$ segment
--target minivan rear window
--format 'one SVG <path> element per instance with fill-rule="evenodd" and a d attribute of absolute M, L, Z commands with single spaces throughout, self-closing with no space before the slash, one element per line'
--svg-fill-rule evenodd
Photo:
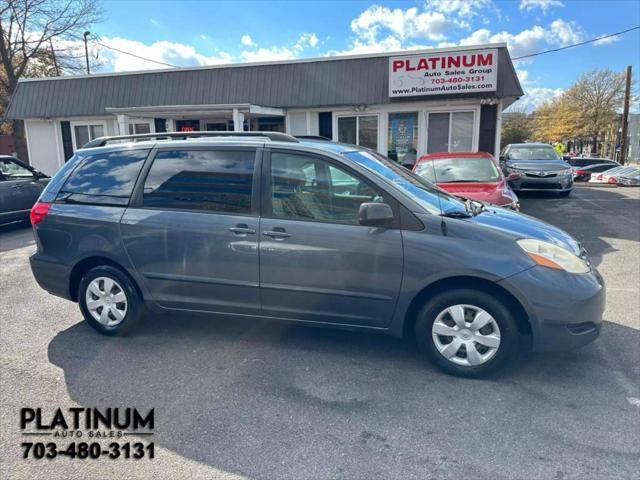
<path fill-rule="evenodd" d="M 135 183 L 144 161 L 149 153 L 149 149 L 138 149 L 134 150 L 120 150 L 95 153 L 84 156 L 78 168 L 74 170 L 58 195 L 59 199 L 75 203 L 92 203 L 110 205 L 127 205 Z"/>
<path fill-rule="evenodd" d="M 156 155 L 144 185 L 143 206 L 156 208 L 198 210 L 225 213 L 247 214 L 251 211 L 252 188 L 255 159 L 255 151 L 247 150 L 179 150 L 161 151 Z"/>

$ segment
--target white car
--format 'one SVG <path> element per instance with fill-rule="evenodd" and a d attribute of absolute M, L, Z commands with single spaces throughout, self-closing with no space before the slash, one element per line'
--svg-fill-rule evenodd
<path fill-rule="evenodd" d="M 598 183 L 617 184 L 618 178 L 622 175 L 627 176 L 631 175 L 639 170 L 637 167 L 620 166 L 591 176 L 589 183 Z"/>

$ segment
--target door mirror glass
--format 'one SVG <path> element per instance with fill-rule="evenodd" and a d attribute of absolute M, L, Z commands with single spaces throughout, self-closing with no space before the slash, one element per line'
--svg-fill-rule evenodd
<path fill-rule="evenodd" d="M 393 212 L 390 206 L 384 203 L 372 202 L 365 203 L 362 203 L 359 208 L 359 223 L 364 226 L 371 226 L 380 227 L 387 226 L 393 222 L 394 218 Z"/>

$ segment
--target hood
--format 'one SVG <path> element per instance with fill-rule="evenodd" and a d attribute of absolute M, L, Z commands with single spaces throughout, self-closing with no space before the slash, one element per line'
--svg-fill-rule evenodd
<path fill-rule="evenodd" d="M 561 160 L 508 160 L 505 164 L 509 167 L 526 170 L 539 171 L 554 171 L 572 168 L 569 164 Z"/>
<path fill-rule="evenodd" d="M 560 246 L 573 252 L 574 254 L 579 255 L 581 248 L 579 244 L 572 236 L 560 229 L 547 223 L 530 216 L 512 211 L 507 209 L 487 207 L 488 209 L 468 220 L 474 223 L 513 235 L 514 239 L 525 238 L 529 238 L 541 240 Z"/>
<path fill-rule="evenodd" d="M 504 188 L 503 182 L 483 183 L 470 183 L 437 183 L 438 186 L 450 193 L 474 200 L 496 204 L 504 204 L 502 192 Z"/>

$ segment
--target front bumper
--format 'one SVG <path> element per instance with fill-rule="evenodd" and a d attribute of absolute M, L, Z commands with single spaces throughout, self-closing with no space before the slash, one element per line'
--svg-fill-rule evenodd
<path fill-rule="evenodd" d="M 561 351 L 572 349 L 588 344 L 597 338 L 601 329 L 606 297 L 606 291 L 603 279 L 595 269 L 585 274 L 573 274 L 544 267 L 536 266 L 499 282 L 517 295 L 527 311 L 532 331 L 533 350 L 538 352 Z"/>
<path fill-rule="evenodd" d="M 521 171 L 521 178 L 509 182 L 510 187 L 514 190 L 519 191 L 550 191 L 559 192 L 568 191 L 573 188 L 573 174 L 571 173 L 561 176 L 557 175 L 553 176 L 541 177 L 530 175 Z"/>

